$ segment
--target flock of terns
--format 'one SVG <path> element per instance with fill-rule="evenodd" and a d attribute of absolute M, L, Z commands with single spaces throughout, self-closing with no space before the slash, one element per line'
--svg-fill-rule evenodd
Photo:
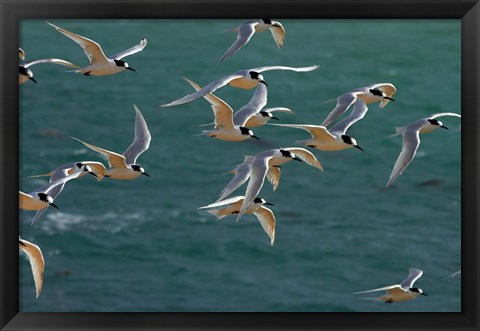
<path fill-rule="evenodd" d="M 172 107 L 191 102 L 202 97 L 209 102 L 214 114 L 214 122 L 202 126 L 214 125 L 211 129 L 203 130 L 202 134 L 218 139 L 235 142 L 250 139 L 259 139 L 250 128 L 266 125 L 272 119 L 276 119 L 274 111 L 293 113 L 290 109 L 282 107 L 266 108 L 268 86 L 262 73 L 272 70 L 286 70 L 298 72 L 309 72 L 319 69 L 318 65 L 305 67 L 269 66 L 241 70 L 222 77 L 202 87 L 189 79 L 183 77 L 196 91 L 160 107 Z M 267 150 L 254 155 L 245 156 L 244 161 L 228 172 L 234 176 L 224 188 L 215 202 L 200 208 L 220 219 L 233 214 L 237 214 L 237 221 L 245 214 L 254 214 L 270 239 L 270 244 L 274 245 L 276 220 L 273 211 L 265 206 L 272 205 L 258 196 L 266 178 L 276 190 L 279 183 L 282 165 L 292 160 L 300 161 L 323 171 L 320 161 L 307 149 L 299 147 L 288 147 Z M 121 154 L 91 144 L 74 137 L 80 143 L 104 156 L 108 161 L 108 168 L 96 161 L 81 161 L 64 164 L 46 174 L 34 176 L 50 176 L 49 183 L 29 193 L 19 192 L 19 209 L 36 211 L 32 224 L 51 206 L 58 209 L 54 201 L 68 181 L 90 173 L 100 181 L 105 177 L 122 180 L 131 180 L 143 175 L 148 176 L 144 168 L 136 163 L 139 156 L 149 148 L 151 137 L 147 124 L 140 110 L 134 105 L 136 114 L 134 139 L 130 146 Z M 298 141 L 306 146 L 324 151 L 338 151 L 353 148 L 363 151 L 356 139 L 346 134 L 349 128 L 364 117 L 368 109 L 367 105 L 378 102 L 381 109 L 393 100 L 396 89 L 392 83 L 378 83 L 348 91 L 338 97 L 336 105 L 320 125 L 308 124 L 268 124 L 274 126 L 305 130 L 311 135 L 310 139 Z M 19 68 L 19 85 L 31 80 L 35 82 L 30 66 L 40 63 L 52 63 L 72 68 L 74 72 L 86 75 L 113 75 L 126 70 L 135 71 L 122 58 L 143 51 L 148 41 L 143 37 L 138 44 L 120 53 L 107 57 L 99 44 L 92 40 L 46 22 L 55 29 L 78 44 L 84 51 L 90 62 L 88 66 L 80 67 L 62 59 L 52 58 L 20 63 Z M 403 127 L 396 128 L 396 135 L 403 135 L 403 145 L 386 185 L 390 186 L 404 171 L 413 159 L 420 143 L 419 134 L 433 131 L 439 128 L 448 128 L 436 118 L 447 116 L 462 117 L 455 113 L 445 112 L 418 119 Z M 237 33 L 237 38 L 220 59 L 219 64 L 237 53 L 250 39 L 257 32 L 269 30 L 278 47 L 282 47 L 285 37 L 285 30 L 282 23 L 268 19 L 256 19 L 229 30 Z M 423 271 L 415 268 L 410 268 L 408 277 L 400 284 L 355 293 L 366 293 L 383 290 L 388 293 L 380 297 L 368 298 L 389 303 L 411 300 L 420 295 L 426 295 L 421 289 L 413 287 L 414 282 L 421 277 Z M 37 298 L 41 292 L 43 280 L 44 260 L 40 248 L 34 244 L 19 238 L 19 247 L 29 258 L 32 268 Z M 243 89 L 256 89 L 248 103 L 235 112 L 227 103 L 212 93 L 226 85 Z M 228 197 L 248 180 L 247 188 L 243 196 Z M 19 59 L 25 60 L 25 52 L 19 48 Z M 350 114 L 334 123 L 351 108 Z M 460 270 L 451 277 L 461 275 Z"/>

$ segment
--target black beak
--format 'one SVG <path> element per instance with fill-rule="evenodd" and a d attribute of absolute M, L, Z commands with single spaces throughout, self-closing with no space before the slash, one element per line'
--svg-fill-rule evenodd
<path fill-rule="evenodd" d="M 29 77 L 29 79 L 35 83 L 37 83 L 37 82 L 33 77 Z"/>
<path fill-rule="evenodd" d="M 260 138 L 256 137 L 258 136 L 253 135 L 250 137 L 258 140 L 260 140 Z"/>
<path fill-rule="evenodd" d="M 300 162 L 303 162 L 303 160 L 295 156 L 295 157 L 291 159 L 296 160 Z"/>
<path fill-rule="evenodd" d="M 149 175 L 145 172 L 143 173 L 142 174 L 148 177 L 150 177 L 150 175 Z"/>
<path fill-rule="evenodd" d="M 59 209 L 58 205 L 57 207 L 53 202 L 51 203 L 50 204 L 50 205 L 57 209 Z"/>
<path fill-rule="evenodd" d="M 267 202 L 264 204 L 267 205 L 274 206 L 274 204 Z"/>
<path fill-rule="evenodd" d="M 260 80 L 259 82 L 264 84 L 264 85 L 268 87 L 268 85 L 264 80 Z"/>
<path fill-rule="evenodd" d="M 126 67 L 127 70 L 130 70 L 135 72 L 136 70 L 130 67 Z"/>
<path fill-rule="evenodd" d="M 425 293 L 421 293 L 421 295 L 427 296 L 429 295 Z"/>
<path fill-rule="evenodd" d="M 439 127 L 446 129 L 447 130 L 450 130 L 445 126 L 443 125 Z"/>
<path fill-rule="evenodd" d="M 279 120 L 279 118 L 272 116 L 271 119 L 278 120 Z"/>
<path fill-rule="evenodd" d="M 362 151 L 364 151 L 364 149 L 357 145 L 354 146 L 354 147 Z"/>
<path fill-rule="evenodd" d="M 387 96 L 386 96 L 384 98 L 392 101 L 396 101 L 394 99 Z"/>
<path fill-rule="evenodd" d="M 97 178 L 99 177 L 93 172 L 89 172 L 89 173 Z"/>

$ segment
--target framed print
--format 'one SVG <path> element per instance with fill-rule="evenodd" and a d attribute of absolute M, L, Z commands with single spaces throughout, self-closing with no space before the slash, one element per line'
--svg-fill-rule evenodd
<path fill-rule="evenodd" d="M 477 1 L 446 1 L 268 2 L 122 2 L 102 1 L 22 2 L 2 0 L 1 169 L 1 329 L 164 330 L 224 329 L 253 330 L 271 329 L 308 330 L 405 329 L 478 330 L 478 213 L 479 5 Z M 19 63 L 19 85 L 14 70 Z M 19 60 L 13 55 L 18 46 Z"/>

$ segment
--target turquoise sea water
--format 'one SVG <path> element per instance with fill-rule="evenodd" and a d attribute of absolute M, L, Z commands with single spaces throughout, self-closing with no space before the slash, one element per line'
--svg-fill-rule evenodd
<path fill-rule="evenodd" d="M 223 30 L 240 24 L 244 20 L 52 20 L 54 24 L 99 42 L 108 56 L 134 45 L 144 36 L 149 40 L 145 50 L 125 59 L 137 71 L 102 77 L 87 77 L 68 72 L 64 67 L 44 63 L 31 67 L 38 83 L 28 82 L 20 87 L 20 189 L 28 193 L 46 181 L 26 177 L 49 171 L 66 162 L 89 160 L 102 161 L 100 156 L 69 137 L 73 136 L 121 154 L 133 139 L 134 116 L 133 103 L 141 109 L 153 136 L 150 148 L 137 160 L 151 176 L 130 181 L 96 180 L 90 175 L 68 183 L 56 202 L 60 210 L 49 209 L 35 225 L 29 226 L 35 212 L 20 211 L 20 236 L 42 247 L 46 264 L 43 292 L 36 300 L 30 267 L 25 257 L 20 255 L 20 310 L 61 312 L 186 311 L 441 312 L 460 312 L 460 278 L 450 279 L 446 277 L 461 268 L 460 121 L 454 117 L 440 118 L 450 131 L 439 130 L 423 136 L 415 159 L 389 190 L 384 188 L 401 147 L 402 137 L 389 137 L 397 127 L 437 112 L 460 112 L 460 20 L 281 20 L 287 31 L 284 47 L 278 50 L 268 31 L 254 36 L 244 48 L 221 65 L 216 63 L 236 36 Z M 352 89 L 373 83 L 390 82 L 396 86 L 395 100 L 383 109 L 372 103 L 366 116 L 348 131 L 366 151 L 353 149 L 336 152 L 312 151 L 323 164 L 325 172 L 294 161 L 283 165 L 279 188 L 274 193 L 267 183 L 259 195 L 272 203 L 277 222 L 275 243 L 273 247 L 253 215 L 246 215 L 236 224 L 234 216 L 218 221 L 198 207 L 214 202 L 231 175 L 220 175 L 242 162 L 244 156 L 272 148 L 296 146 L 295 141 L 308 138 L 306 131 L 268 126 L 254 130 L 260 141 L 228 142 L 197 135 L 202 130 L 196 126 L 213 120 L 209 104 L 202 99 L 177 107 L 163 109 L 158 106 L 194 91 L 181 77 L 186 76 L 201 85 L 238 70 L 267 65 L 306 66 L 320 64 L 321 68 L 313 72 L 270 71 L 263 74 L 269 85 L 268 107 L 281 106 L 295 110 L 295 115 L 277 113 L 281 123 L 321 123 L 335 104 L 324 102 Z M 80 47 L 42 21 L 24 20 L 19 44 L 26 52 L 28 60 L 56 57 L 84 66 L 88 62 Z M 424 270 L 424 275 L 414 284 L 430 295 L 412 301 L 390 305 L 368 300 L 352 293 L 402 282 L 411 266 Z M 224 87 L 215 93 L 236 110 L 247 102 L 254 91 Z M 243 195 L 244 186 L 232 195 Z"/>

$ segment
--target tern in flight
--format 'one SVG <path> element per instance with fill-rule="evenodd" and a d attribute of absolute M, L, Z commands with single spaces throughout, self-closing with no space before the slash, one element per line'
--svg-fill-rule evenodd
<path fill-rule="evenodd" d="M 396 128 L 396 135 L 403 135 L 403 142 L 402 149 L 396 161 L 386 186 L 390 186 L 395 180 L 399 176 L 403 173 L 415 156 L 420 143 L 420 134 L 431 132 L 439 128 L 448 129 L 443 123 L 436 119 L 437 117 L 450 116 L 461 117 L 461 115 L 454 113 L 447 112 L 443 113 L 431 114 L 431 116 L 420 119 L 404 127 Z"/>
<path fill-rule="evenodd" d="M 82 73 L 85 75 L 112 75 L 127 70 L 136 71 L 128 65 L 128 63 L 120 59 L 125 57 L 142 51 L 147 46 L 147 39 L 142 37 L 140 43 L 128 49 L 114 55 L 107 57 L 99 44 L 92 40 L 61 28 L 49 22 L 46 22 L 58 31 L 74 41 L 83 49 L 90 62 L 88 66 L 79 69 L 74 72 L 78 73 Z"/>
<path fill-rule="evenodd" d="M 145 120 L 138 107 L 134 104 L 134 108 L 136 112 L 135 125 L 135 134 L 134 139 L 130 146 L 121 154 L 101 148 L 85 142 L 77 138 L 73 137 L 72 138 L 80 142 L 89 148 L 101 154 L 107 158 L 109 166 L 105 173 L 105 177 L 123 180 L 131 180 L 143 175 L 150 177 L 146 172 L 144 168 L 136 164 L 137 158 L 150 147 L 151 136 Z"/>
<path fill-rule="evenodd" d="M 237 38 L 235 41 L 225 53 L 219 61 L 220 64 L 222 62 L 239 51 L 242 47 L 248 43 L 251 38 L 256 32 L 260 32 L 268 30 L 272 33 L 272 37 L 280 49 L 283 45 L 285 37 L 285 30 L 283 26 L 280 22 L 269 19 L 255 19 L 247 22 L 235 28 L 229 30 L 237 33 Z"/>
<path fill-rule="evenodd" d="M 368 109 L 364 101 L 359 98 L 355 103 L 351 114 L 338 122 L 329 129 L 322 125 L 298 124 L 268 124 L 271 125 L 285 127 L 289 127 L 301 129 L 308 131 L 311 135 L 311 139 L 303 140 L 298 142 L 310 147 L 325 151 L 335 151 L 347 149 L 354 147 L 363 151 L 363 149 L 357 144 L 357 140 L 346 134 L 346 132 L 351 125 L 363 118 Z"/>
<path fill-rule="evenodd" d="M 234 174 L 233 179 L 227 184 L 220 194 L 218 201 L 222 200 L 229 195 L 248 180 L 248 183 L 244 199 L 237 218 L 237 222 L 248 209 L 260 191 L 266 177 L 273 185 L 275 189 L 277 187 L 280 175 L 280 165 L 292 160 L 303 161 L 312 166 L 323 171 L 323 167 L 313 154 L 302 148 L 282 148 L 280 149 L 272 149 L 264 151 L 252 156 L 246 156 L 242 164 L 237 165 L 235 169 L 230 172 Z M 276 169 L 272 172 L 269 172 L 272 168 Z"/>
<path fill-rule="evenodd" d="M 64 185 L 68 181 L 76 178 L 80 176 L 84 171 L 86 165 L 82 165 L 80 168 L 76 167 L 74 171 L 70 175 L 59 178 L 46 184 L 27 194 L 19 190 L 19 208 L 26 210 L 37 210 L 46 208 L 50 206 L 50 205 L 58 209 L 58 207 L 53 203 L 54 199 L 50 194 L 50 192 L 60 185 Z"/>
<path fill-rule="evenodd" d="M 245 212 L 245 214 L 253 214 L 257 219 L 265 232 L 270 238 L 270 244 L 273 245 L 275 238 L 275 227 L 276 221 L 273 212 L 264 205 L 274 205 L 261 198 L 257 197 Z M 227 216 L 234 214 L 238 214 L 242 205 L 244 200 L 244 196 L 236 196 L 201 207 L 198 209 L 211 209 L 206 211 L 215 216 L 219 220 Z"/>
<path fill-rule="evenodd" d="M 81 169 L 83 166 L 83 172 L 80 173 L 78 177 L 79 178 L 88 173 L 97 178 L 98 181 L 102 180 L 105 174 L 106 168 L 102 163 L 93 161 L 82 161 L 80 162 L 73 162 L 65 164 L 60 166 L 48 173 L 40 175 L 29 176 L 29 178 L 33 178 L 46 176 L 50 176 L 50 182 L 54 182 L 59 179 L 66 177 L 74 173 L 77 169 Z M 60 194 L 64 187 L 66 183 L 63 183 L 54 187 L 49 191 L 49 195 L 54 199 Z M 35 216 L 31 223 L 34 224 L 46 211 L 49 207 L 38 209 Z"/>
<path fill-rule="evenodd" d="M 394 101 L 393 96 L 396 92 L 396 89 L 394 85 L 390 83 L 377 83 L 364 87 L 355 89 L 349 92 L 343 94 L 336 99 L 337 101 L 336 107 L 331 111 L 327 117 L 322 123 L 321 125 L 327 127 L 348 109 L 353 104 L 359 99 L 363 100 L 367 104 L 368 104 L 380 101 L 380 108 L 385 107 L 390 101 Z"/>
<path fill-rule="evenodd" d="M 389 303 L 406 301 L 414 299 L 420 295 L 428 296 L 423 290 L 419 288 L 413 287 L 415 281 L 423 275 L 423 271 L 415 268 L 410 268 L 408 277 L 399 284 L 394 285 L 375 289 L 366 291 L 356 292 L 353 294 L 369 293 L 382 290 L 387 291 L 387 294 L 379 297 L 373 298 L 367 298 L 379 301 L 384 301 L 385 303 Z"/>

